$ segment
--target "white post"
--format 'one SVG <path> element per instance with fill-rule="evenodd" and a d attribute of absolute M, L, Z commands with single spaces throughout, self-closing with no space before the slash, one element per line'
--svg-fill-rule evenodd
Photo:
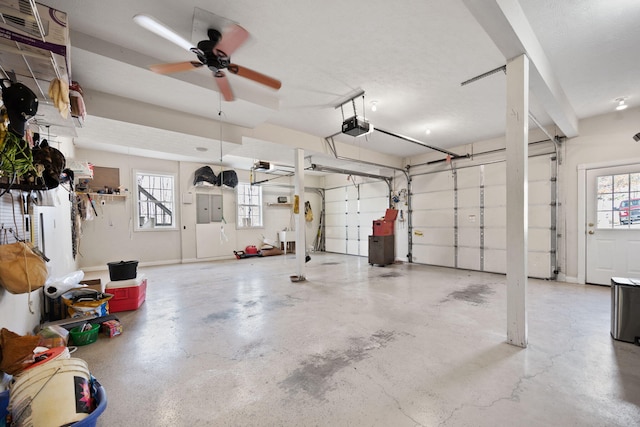
<path fill-rule="evenodd" d="M 507 343 L 525 348 L 528 342 L 527 332 L 526 291 L 528 274 L 527 267 L 528 207 L 528 130 L 529 90 L 529 61 L 525 54 L 508 61 L 507 66 L 506 158 L 507 198 L 507 255 Z"/>
<path fill-rule="evenodd" d="M 305 280 L 305 266 L 306 246 L 305 231 L 306 227 L 305 218 L 304 178 L 304 150 L 298 148 L 295 151 L 295 193 L 298 197 L 299 206 L 299 210 L 298 214 L 295 214 L 296 234 L 296 261 L 298 281 Z"/>

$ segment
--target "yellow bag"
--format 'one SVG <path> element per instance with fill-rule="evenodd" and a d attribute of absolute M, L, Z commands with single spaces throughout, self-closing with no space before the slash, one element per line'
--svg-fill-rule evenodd
<path fill-rule="evenodd" d="M 29 293 L 44 286 L 48 276 L 48 272 L 45 261 L 41 256 L 34 252 L 30 243 L 22 242 L 19 241 L 14 243 L 0 245 L 0 285 L 13 294 L 18 294 Z"/>

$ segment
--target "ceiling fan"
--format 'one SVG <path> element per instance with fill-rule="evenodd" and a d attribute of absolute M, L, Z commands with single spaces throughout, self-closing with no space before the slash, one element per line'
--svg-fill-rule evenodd
<path fill-rule="evenodd" d="M 136 23 L 144 28 L 189 51 L 196 54 L 198 61 L 188 61 L 173 63 L 153 65 L 148 68 L 159 74 L 167 74 L 191 70 L 204 66 L 208 67 L 212 72 L 220 92 L 226 101 L 234 101 L 234 95 L 224 70 L 277 90 L 282 86 L 280 81 L 261 73 L 230 62 L 230 55 L 248 39 L 249 33 L 239 25 L 233 24 L 226 28 L 223 33 L 213 28 L 208 29 L 207 35 L 210 39 L 201 41 L 194 47 L 190 42 L 179 35 L 171 29 L 151 16 L 140 14 L 133 17 Z"/>

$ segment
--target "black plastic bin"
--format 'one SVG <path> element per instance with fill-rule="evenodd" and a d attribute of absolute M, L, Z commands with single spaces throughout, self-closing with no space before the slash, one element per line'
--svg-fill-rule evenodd
<path fill-rule="evenodd" d="M 137 271 L 138 261 L 137 260 L 133 261 L 127 261 L 111 262 L 107 263 L 109 270 L 110 281 L 115 281 L 133 279 L 137 277 Z"/>

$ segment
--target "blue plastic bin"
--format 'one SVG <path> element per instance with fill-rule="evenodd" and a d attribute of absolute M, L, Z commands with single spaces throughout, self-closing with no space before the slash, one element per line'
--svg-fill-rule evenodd
<path fill-rule="evenodd" d="M 9 391 L 8 390 L 0 392 L 0 427 L 5 427 L 6 425 L 6 417 L 8 413 L 7 408 L 9 401 Z"/>
<path fill-rule="evenodd" d="M 103 413 L 107 406 L 107 397 L 106 392 L 103 386 L 99 386 L 95 395 L 97 407 L 89 416 L 81 421 L 72 424 L 72 426 L 89 427 L 95 427 L 99 416 Z M 5 419 L 8 414 L 7 407 L 9 403 L 9 391 L 0 392 L 0 427 L 6 427 Z"/>

